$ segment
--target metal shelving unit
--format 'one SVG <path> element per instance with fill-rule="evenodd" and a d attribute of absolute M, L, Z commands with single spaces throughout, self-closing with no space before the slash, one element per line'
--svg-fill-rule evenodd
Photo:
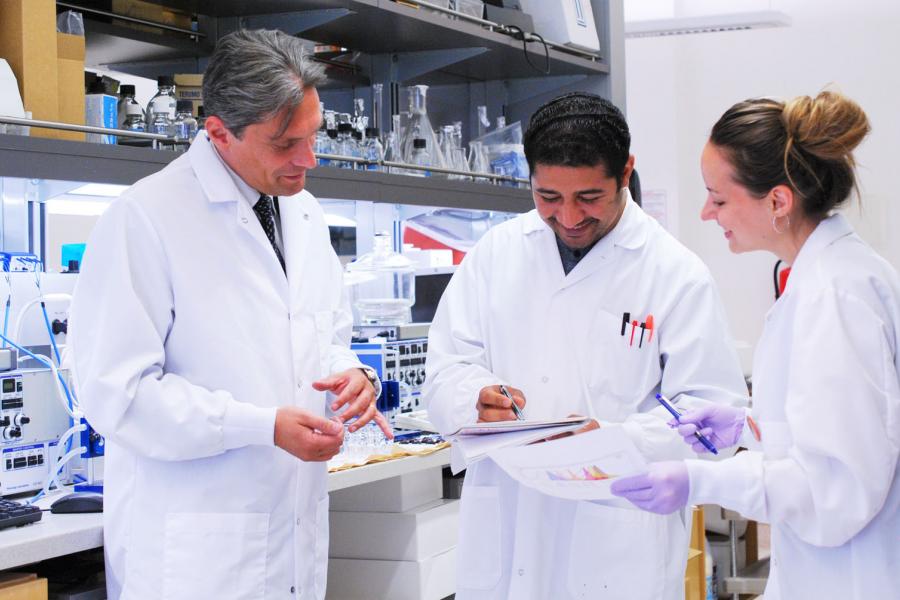
<path fill-rule="evenodd" d="M 179 152 L 9 135 L 0 135 L 0 177 L 78 181 L 128 185 L 159 170 L 179 156 Z M 371 171 L 319 167 L 308 174 L 307 189 L 317 197 L 412 205 L 489 210 L 509 212 L 526 212 L 533 207 L 530 192 L 525 189 L 454 180 L 438 177 L 415 177 Z"/>
<path fill-rule="evenodd" d="M 622 73 L 610 73 L 610 63 L 618 70 L 623 25 L 616 20 L 622 9 L 622 0 L 594 0 L 594 12 L 604 51 L 595 57 L 549 48 L 550 77 L 538 73 L 526 60 L 522 42 L 487 25 L 388 0 L 152 0 L 150 2 L 196 15 L 196 32 L 182 28 L 162 27 L 156 32 L 142 24 L 135 27 L 115 18 L 102 0 L 69 0 L 59 3 L 59 9 L 84 8 L 88 65 L 106 64 L 110 68 L 145 76 L 177 72 L 201 72 L 217 38 L 239 27 L 276 27 L 307 40 L 344 47 L 354 52 L 353 69 L 330 68 L 329 102 L 342 102 L 342 95 L 366 94 L 365 86 L 374 81 L 383 82 L 396 111 L 400 85 L 419 83 L 445 86 L 446 99 L 438 97 L 437 111 L 468 111 L 471 125 L 475 103 L 486 103 L 494 115 L 502 110 L 510 120 L 526 119 L 541 101 L 573 85 L 612 97 Z M 320 198 L 356 200 L 409 205 L 524 212 L 534 207 L 529 190 L 439 177 L 418 177 L 321 167 L 309 173 L 307 189 Z M 0 177 L 128 184 L 157 171 L 179 155 L 172 151 L 0 135 Z M 536 42 L 527 44 L 528 57 L 534 65 L 543 65 L 544 47 Z M 379 121 L 389 123 L 388 101 Z"/>
<path fill-rule="evenodd" d="M 193 39 L 164 31 L 157 35 L 125 26 L 102 22 L 104 18 L 86 12 L 85 20 L 88 33 L 87 58 L 89 63 L 108 65 L 122 71 L 146 74 L 145 68 L 157 69 L 167 61 L 180 66 L 201 60 L 208 56 L 213 45 L 210 40 L 239 27 L 276 27 L 309 40 L 343 47 L 373 57 L 379 55 L 416 55 L 416 61 L 421 65 L 423 53 L 443 51 L 443 59 L 433 61 L 433 69 L 410 76 L 405 82 L 427 84 L 531 78 L 545 75 L 530 66 L 525 55 L 536 65 L 544 65 L 544 47 L 538 43 L 529 43 L 524 51 L 522 42 L 483 25 L 389 0 L 260 0 L 250 3 L 234 0 L 156 0 L 155 3 L 199 14 L 200 30 L 210 39 Z M 609 64 L 601 56 L 591 57 L 552 48 L 548 51 L 550 76 L 603 75 L 609 73 Z M 67 5 L 92 6 L 90 0 L 71 0 Z"/>

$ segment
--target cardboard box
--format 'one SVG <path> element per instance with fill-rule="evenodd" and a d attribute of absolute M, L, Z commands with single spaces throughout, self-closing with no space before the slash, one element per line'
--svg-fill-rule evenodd
<path fill-rule="evenodd" d="M 176 87 L 175 92 L 177 100 L 191 100 L 193 103 L 193 114 L 196 118 L 198 107 L 203 105 L 202 90 L 203 74 L 175 74 L 174 79 Z"/>
<path fill-rule="evenodd" d="M 106 128 L 116 128 L 117 122 L 117 103 L 118 99 L 114 96 L 106 94 L 87 94 L 85 98 L 84 118 L 87 125 Z M 88 142 L 107 144 L 115 144 L 117 139 L 115 135 L 94 133 L 90 133 L 86 135 Z"/>
<path fill-rule="evenodd" d="M 56 33 L 57 55 L 58 85 L 58 118 L 60 122 L 85 125 L 85 96 L 84 81 L 85 37 L 61 33 Z M 59 131 L 58 138 L 85 141 L 85 133 Z"/>
<path fill-rule="evenodd" d="M 33 118 L 55 121 L 59 120 L 57 95 L 58 85 L 55 2 L 51 0 L 1 0 L 0 5 L 0 57 L 6 59 L 17 79 L 25 110 L 32 112 Z M 32 128 L 30 135 L 44 137 L 60 137 L 52 130 Z"/>
<path fill-rule="evenodd" d="M 458 540 L 459 500 L 439 500 L 401 513 L 377 512 L 347 512 L 331 511 L 330 518 L 329 557 L 337 558 L 366 559 L 404 561 L 420 561 L 443 553 L 457 546 Z"/>
<path fill-rule="evenodd" d="M 456 547 L 446 552 L 422 561 L 396 561 L 341 559 L 334 558 L 328 561 L 328 576 L 326 594 L 326 600 L 441 600 L 454 593 L 456 586 Z"/>
<path fill-rule="evenodd" d="M 330 492 L 330 508 L 334 511 L 349 511 L 354 512 L 363 511 L 400 513 L 442 498 L 443 489 L 441 468 L 436 467 Z"/>
<path fill-rule="evenodd" d="M 18 573 L 6 572 L 0 574 L 0 600 L 47 600 L 48 596 L 48 580 L 44 578 L 38 578 L 36 574 L 30 573 Z"/>
<path fill-rule="evenodd" d="M 140 0 L 112 0 L 111 7 L 112 12 L 122 15 L 189 30 L 191 26 L 191 18 L 190 14 L 154 3 Z M 162 35 L 163 31 L 157 28 L 127 21 L 117 21 L 115 24 L 139 30 Z"/>

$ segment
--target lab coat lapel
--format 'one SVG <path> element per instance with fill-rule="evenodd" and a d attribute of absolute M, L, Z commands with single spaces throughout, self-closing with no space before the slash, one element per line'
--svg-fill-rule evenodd
<path fill-rule="evenodd" d="M 236 185 L 231 174 L 213 148 L 212 143 L 205 134 L 197 136 L 190 146 L 189 153 L 191 164 L 200 185 L 210 203 L 214 204 L 230 202 L 235 204 L 235 217 L 238 228 L 242 230 L 260 246 L 261 251 L 271 256 L 273 273 L 277 272 L 279 284 L 285 280 L 273 248 L 250 204 Z"/>
<path fill-rule="evenodd" d="M 307 255 L 307 248 L 311 237 L 310 232 L 310 211 L 307 205 L 311 198 L 305 191 L 293 196 L 279 199 L 279 205 L 288 283 L 293 306 L 298 303 L 303 290 L 300 283 L 312 274 L 307 272 L 311 264 L 303 258 Z"/>
<path fill-rule="evenodd" d="M 647 230 L 645 220 L 649 218 L 632 200 L 626 187 L 619 193 L 625 196 L 625 209 L 614 229 L 597 242 L 564 279 L 561 288 L 567 288 L 599 273 L 609 265 L 614 254 L 623 248 L 628 249 L 639 248 L 647 239 Z M 552 242 L 556 253 L 556 257 L 560 264 L 560 272 L 562 272 L 561 262 L 555 238 Z"/>

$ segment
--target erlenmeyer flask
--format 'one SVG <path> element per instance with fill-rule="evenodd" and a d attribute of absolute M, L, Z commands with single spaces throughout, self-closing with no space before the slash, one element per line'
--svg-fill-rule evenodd
<path fill-rule="evenodd" d="M 427 95 L 428 85 L 416 85 L 408 88 L 408 92 L 410 96 L 410 109 L 409 120 L 402 137 L 402 149 L 404 160 L 410 163 L 414 150 L 414 139 L 424 139 L 426 144 L 425 148 L 432 161 L 430 166 L 444 167 L 445 163 L 427 113 Z"/>

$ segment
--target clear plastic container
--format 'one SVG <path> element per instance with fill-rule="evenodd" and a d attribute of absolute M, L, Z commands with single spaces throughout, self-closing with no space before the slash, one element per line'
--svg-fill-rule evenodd
<path fill-rule="evenodd" d="M 477 18 L 483 18 L 484 8 L 484 4 L 483 0 L 452 0 L 452 8 L 458 12 Z"/>
<path fill-rule="evenodd" d="M 382 232 L 375 235 L 373 250 L 347 265 L 345 282 L 351 289 L 351 299 L 361 325 L 399 325 L 411 322 L 411 308 L 415 302 L 415 276 L 412 261 L 400 254 L 392 251 L 392 239 L 390 233 Z"/>

